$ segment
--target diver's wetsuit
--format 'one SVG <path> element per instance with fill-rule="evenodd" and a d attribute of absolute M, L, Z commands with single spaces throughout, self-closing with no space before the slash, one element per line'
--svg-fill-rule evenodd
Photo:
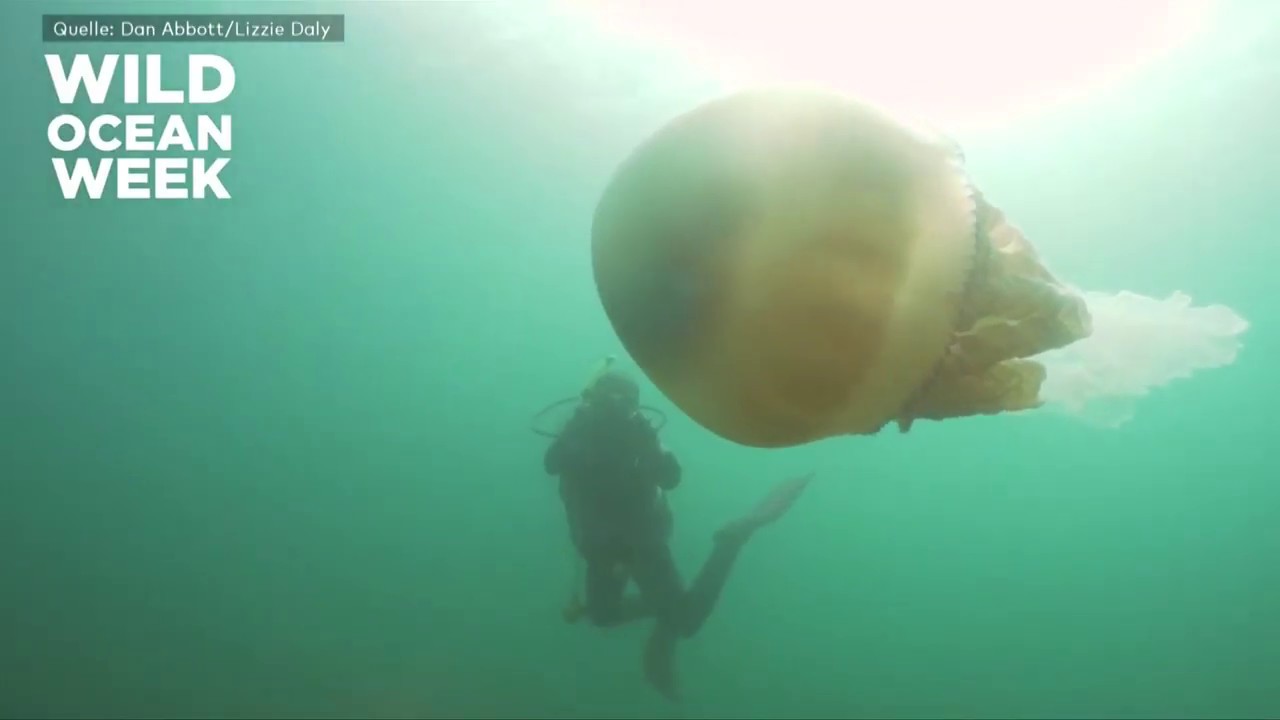
<path fill-rule="evenodd" d="M 686 593 L 668 545 L 673 517 L 661 491 L 674 489 L 681 480 L 681 468 L 673 455 L 661 448 L 654 428 L 638 413 L 626 418 L 605 417 L 581 407 L 543 457 L 546 473 L 560 476 L 560 490 L 574 544 L 586 562 L 586 613 L 597 626 L 612 626 L 651 615 L 676 634 L 687 637 L 696 633 L 712 610 L 742 543 L 720 540 L 695 581 Z M 628 579 L 634 579 L 640 591 L 639 603 L 624 595 Z"/>

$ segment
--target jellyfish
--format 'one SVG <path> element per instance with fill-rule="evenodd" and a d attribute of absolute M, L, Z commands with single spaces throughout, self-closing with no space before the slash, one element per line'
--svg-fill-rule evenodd
<path fill-rule="evenodd" d="M 744 91 L 709 101 L 671 120 L 638 146 L 616 169 L 598 200 L 591 227 L 592 272 L 603 311 L 625 350 L 658 390 L 699 425 L 737 444 L 765 448 L 797 446 L 836 436 L 876 434 L 892 423 L 906 433 L 914 423 L 1028 411 L 1050 404 L 1066 412 L 1115 424 L 1127 418 L 1125 403 L 1192 371 L 1233 363 L 1247 322 L 1225 305 L 1197 307 L 1181 292 L 1162 300 L 1131 293 L 1086 292 L 1056 278 L 1021 231 L 971 182 L 959 147 L 943 136 L 852 97 L 810 89 L 772 88 Z"/>

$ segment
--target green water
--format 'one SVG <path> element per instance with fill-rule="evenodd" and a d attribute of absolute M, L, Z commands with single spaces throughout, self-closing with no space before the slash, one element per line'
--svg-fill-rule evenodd
<path fill-rule="evenodd" d="M 51 173 L 45 127 L 59 111 L 42 57 L 40 12 L 171 11 L 162 3 L 5 3 L 1 8 L 5 219 L 0 260 L 0 715 L 11 717 L 1271 717 L 1280 712 L 1280 498 L 1275 450 L 1276 261 L 1280 37 L 1247 2 L 1226 9 L 1223 33 L 1083 104 L 960 138 L 978 182 L 1032 238 L 1056 272 L 1089 287 L 1227 303 L 1252 322 L 1239 361 L 1144 397 L 1133 423 L 1108 431 L 1046 413 L 917 425 L 912 431 L 770 452 L 737 447 L 702 430 L 647 384 L 644 398 L 671 416 L 662 436 L 684 465 L 673 549 L 688 576 L 710 547 L 711 533 L 781 477 L 815 468 L 818 479 L 790 516 L 751 542 L 708 626 L 679 650 L 685 703 L 672 707 L 645 687 L 639 664 L 645 625 L 604 631 L 560 619 L 573 570 L 562 510 L 528 417 L 547 402 L 575 393 L 599 356 L 623 353 L 594 295 L 587 243 L 592 207 L 614 163 L 659 122 L 703 97 L 665 64 L 599 59 L 585 53 L 559 65 L 524 55 L 538 43 L 493 27 L 501 12 L 455 3 L 288 3 L 282 11 L 346 12 L 347 42 L 330 45 L 59 45 L 56 52 L 220 52 L 235 62 L 234 141 L 226 202 L 63 201 Z"/>

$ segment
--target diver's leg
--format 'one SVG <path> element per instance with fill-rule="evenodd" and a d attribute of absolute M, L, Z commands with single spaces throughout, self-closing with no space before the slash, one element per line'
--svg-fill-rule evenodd
<path fill-rule="evenodd" d="M 650 607 L 660 624 L 664 624 L 681 636 L 690 638 L 697 633 L 714 609 L 741 549 L 749 537 L 749 533 L 722 533 L 717 534 L 711 553 L 689 587 L 685 589 L 669 547 L 665 544 L 656 544 L 639 552 L 632 564 L 632 572 L 646 606 Z"/>
<path fill-rule="evenodd" d="M 639 588 L 643 603 L 657 617 L 645 647 L 643 662 L 646 679 L 655 689 L 670 700 L 678 700 L 679 696 L 675 673 L 675 651 L 679 640 L 684 633 L 686 595 L 674 559 L 665 541 L 654 541 L 636 549 L 631 565 L 632 576 Z"/>
<path fill-rule="evenodd" d="M 713 611 L 741 550 L 757 530 L 775 521 L 787 512 L 812 480 L 813 473 L 781 482 L 745 516 L 727 525 L 716 533 L 712 551 L 689 588 L 685 590 L 669 547 L 665 542 L 650 543 L 636 549 L 631 566 L 632 574 L 647 605 L 653 608 L 657 620 L 646 645 L 644 660 L 646 676 L 653 686 L 671 700 L 679 699 L 674 667 L 675 649 L 681 637 L 690 637 L 697 633 Z"/>
<path fill-rule="evenodd" d="M 685 589 L 669 547 L 665 542 L 647 543 L 635 549 L 630 569 L 646 605 L 652 608 L 659 622 L 668 625 L 684 637 L 691 637 L 697 633 L 713 611 L 742 549 L 756 531 L 782 517 L 804 491 L 813 477 L 811 473 L 779 483 L 751 512 L 723 527 L 716 533 L 712 550 L 689 587 Z"/>
<path fill-rule="evenodd" d="M 717 539 L 712 553 L 686 592 L 669 548 L 665 543 L 655 543 L 637 551 L 632 563 L 632 572 L 646 606 L 652 608 L 657 620 L 646 643 L 644 658 L 645 675 L 651 685 L 670 700 L 679 700 L 679 693 L 675 669 L 675 652 L 680 638 L 694 635 L 709 616 L 727 580 L 734 562 L 747 537 L 744 533 Z"/>
<path fill-rule="evenodd" d="M 592 558 L 587 560 L 585 597 L 586 612 L 593 625 L 603 627 L 619 624 L 620 607 L 626 580 L 619 577 L 615 570 L 614 564 L 601 559 Z"/>
<path fill-rule="evenodd" d="M 643 604 L 658 621 L 673 626 L 679 631 L 684 623 L 685 589 L 669 547 L 665 542 L 651 542 L 635 549 L 630 567 L 632 576 L 638 587 Z"/>
<path fill-rule="evenodd" d="M 594 559 L 587 562 L 586 581 L 586 612 L 592 623 L 599 627 L 611 627 L 624 624 L 649 615 L 648 609 L 636 598 L 624 596 L 629 577 L 622 564 L 610 560 Z"/>

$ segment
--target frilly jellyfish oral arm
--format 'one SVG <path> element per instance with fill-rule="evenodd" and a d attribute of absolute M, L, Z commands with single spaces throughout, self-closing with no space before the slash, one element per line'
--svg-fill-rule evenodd
<path fill-rule="evenodd" d="M 976 231 L 979 248 L 963 298 L 951 346 L 930 379 L 905 409 L 898 423 L 905 432 L 915 419 L 941 419 L 1033 409 L 1040 406 L 1040 388 L 1046 374 L 1039 362 L 1026 359 L 1079 340 L 1090 333 L 1090 318 L 1083 299 L 1058 281 L 1045 267 L 1031 245 L 1017 229 L 1005 221 L 1003 214 L 975 192 Z"/>
<path fill-rule="evenodd" d="M 1115 293 L 1085 291 L 1081 293 L 1093 316 L 1093 332 L 1088 338 L 1040 357 L 1049 372 L 1041 393 L 1047 407 L 1094 425 L 1116 427 L 1133 418 L 1136 400 L 1152 390 L 1204 370 L 1228 366 L 1236 360 L 1249 323 L 1234 310 L 1224 305 L 1194 306 L 1190 297 L 1178 291 L 1161 300 L 1126 291 Z"/>
<path fill-rule="evenodd" d="M 990 240 L 986 266 L 977 268 L 974 287 L 950 352 L 899 422 L 905 431 L 914 419 L 938 419 L 1032 409 L 1044 406 L 1096 425 L 1119 426 L 1133 417 L 1135 400 L 1156 388 L 1202 370 L 1229 365 L 1235 360 L 1249 324 L 1232 309 L 1223 305 L 1193 306 L 1190 296 L 1178 292 L 1163 300 L 1124 291 L 1117 293 L 1082 291 L 1059 282 L 1049 273 L 1021 234 L 988 205 L 987 221 L 978 223 Z"/>

